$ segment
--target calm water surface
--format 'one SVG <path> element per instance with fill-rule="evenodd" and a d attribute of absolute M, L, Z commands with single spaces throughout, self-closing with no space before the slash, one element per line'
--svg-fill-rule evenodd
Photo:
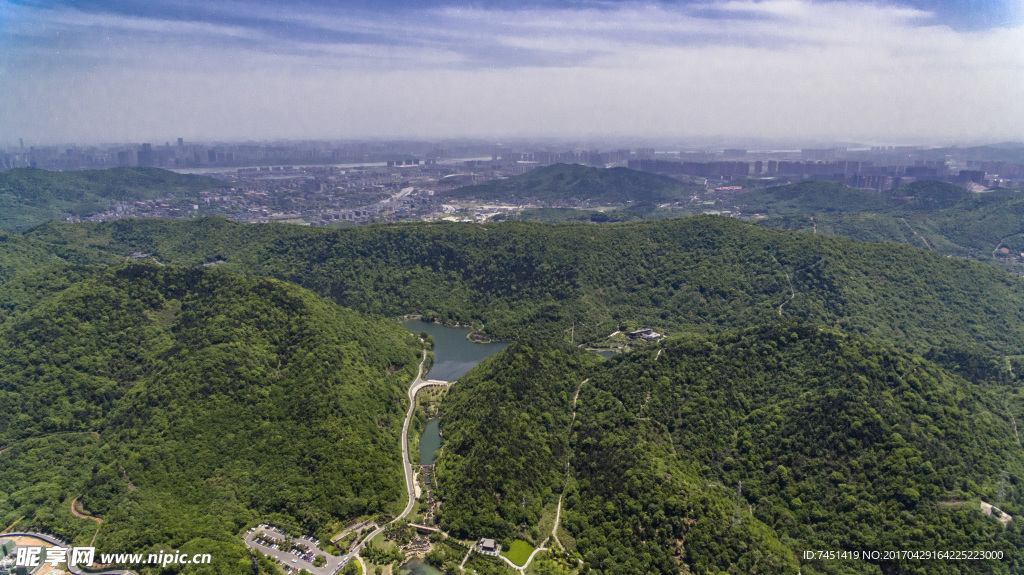
<path fill-rule="evenodd" d="M 400 567 L 400 571 L 402 575 L 443 575 L 443 572 L 427 564 L 422 559 L 414 558 Z"/>
<path fill-rule="evenodd" d="M 435 343 L 434 352 L 434 365 L 427 376 L 428 378 L 452 381 L 462 376 L 484 359 L 508 346 L 504 343 L 493 343 L 483 344 L 471 342 L 465 338 L 472 330 L 468 328 L 456 328 L 443 326 L 418 320 L 403 322 L 405 329 L 416 334 L 425 331 L 433 337 Z"/>
<path fill-rule="evenodd" d="M 428 421 L 421 437 L 419 446 L 420 452 L 420 465 L 430 465 L 434 463 L 434 453 L 441 448 L 441 439 L 439 431 L 439 420 L 436 418 Z"/>

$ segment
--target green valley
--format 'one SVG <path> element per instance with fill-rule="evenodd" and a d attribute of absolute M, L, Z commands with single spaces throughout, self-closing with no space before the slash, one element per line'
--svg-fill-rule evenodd
<path fill-rule="evenodd" d="M 998 268 L 907 246 L 772 229 L 728 218 L 704 216 L 613 224 L 425 223 L 326 229 L 284 225 L 245 225 L 214 218 L 46 224 L 0 238 L 0 520 L 82 542 L 92 538 L 97 524 L 70 513 L 72 500 L 103 521 L 97 546 L 151 551 L 167 546 L 216 554 L 211 573 L 251 572 L 239 534 L 259 521 L 289 525 L 327 540 L 356 517 L 377 521 L 375 545 L 352 548 L 386 564 L 399 554 L 396 541 L 410 542 L 412 528 L 390 523 L 407 503 L 401 452 L 402 422 L 424 344 L 393 320 L 413 313 L 440 323 L 472 326 L 475 338 L 511 341 L 508 349 L 485 360 L 451 387 L 439 405 L 442 445 L 430 479 L 441 507 L 426 514 L 424 498 L 410 503 L 413 517 L 440 521 L 430 560 L 454 573 L 461 561 L 482 573 L 512 569 L 501 557 L 465 556 L 474 540 L 493 537 L 540 572 L 795 573 L 961 572 L 957 563 L 862 561 L 849 564 L 806 559 L 806 549 L 972 548 L 1004 553 L 1005 560 L 971 565 L 993 573 L 1015 572 L 1022 542 L 1018 520 L 998 521 L 1023 511 L 1017 418 L 1024 417 L 1020 380 L 1024 347 L 1024 281 Z M 660 342 L 631 341 L 624 333 L 646 326 L 669 336 Z M 605 362 L 579 345 L 617 348 L 624 353 Z M 986 517 L 981 503 L 1003 510 Z"/>
<path fill-rule="evenodd" d="M 126 257 L 136 251 L 148 253 L 165 263 L 188 266 L 223 260 L 224 269 L 290 281 L 359 311 L 396 317 L 414 312 L 448 324 L 474 324 L 497 338 L 519 338 L 523 330 L 550 335 L 561 334 L 573 327 L 577 341 L 600 342 L 617 329 L 649 325 L 663 332 L 707 332 L 794 317 L 873 337 L 919 353 L 947 348 L 1014 356 L 1024 352 L 1024 283 L 992 266 L 952 259 L 907 246 L 857 242 L 842 238 L 772 230 L 728 218 L 705 216 L 600 226 L 586 224 L 550 225 L 520 222 L 474 225 L 446 223 L 375 226 L 330 230 L 278 225 L 247 226 L 218 219 L 177 220 L 122 220 L 100 224 L 46 224 L 26 234 L 29 239 L 50 245 L 53 252 L 69 258 L 87 248 L 105 259 Z"/>
<path fill-rule="evenodd" d="M 245 573 L 249 560 L 236 534 L 259 517 L 320 533 L 340 518 L 393 511 L 405 503 L 399 448 L 405 391 L 418 366 L 421 342 L 393 323 L 374 321 L 325 301 L 300 288 L 274 280 L 239 276 L 220 270 L 185 270 L 148 264 L 126 264 L 100 270 L 8 319 L 0 328 L 0 402 L 5 412 L 0 421 L 0 523 L 7 525 L 23 515 L 19 529 L 40 529 L 87 544 L 97 526 L 71 514 L 72 499 L 78 498 L 88 511 L 105 519 L 95 544 L 106 550 L 200 549 L 215 556 L 210 573 Z"/>

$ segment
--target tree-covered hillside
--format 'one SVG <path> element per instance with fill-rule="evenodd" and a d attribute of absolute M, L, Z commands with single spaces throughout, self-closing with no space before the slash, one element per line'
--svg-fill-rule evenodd
<path fill-rule="evenodd" d="M 898 203 L 894 200 L 873 192 L 854 188 L 837 183 L 820 181 L 805 181 L 797 183 L 763 188 L 737 195 L 728 202 L 746 213 L 757 213 L 775 215 L 808 214 L 843 212 L 885 211 Z"/>
<path fill-rule="evenodd" d="M 886 192 L 885 196 L 892 199 L 900 208 L 914 210 L 934 210 L 961 206 L 969 210 L 972 204 L 982 199 L 982 195 L 971 191 L 961 186 L 944 182 L 921 180 L 894 188 Z"/>
<path fill-rule="evenodd" d="M 513 351 L 487 359 L 484 364 L 460 379 L 447 395 L 441 409 L 445 454 L 437 471 L 443 493 L 449 496 L 445 506 L 443 518 L 446 530 L 467 539 L 482 534 L 504 536 L 513 533 L 523 517 L 522 496 L 526 496 L 526 513 L 530 524 L 537 524 L 543 506 L 556 502 L 563 485 L 569 456 L 567 432 L 571 426 L 573 398 L 582 378 L 599 360 L 596 355 L 575 348 L 567 343 L 560 345 L 522 342 L 511 345 Z M 459 416 L 468 413 L 476 414 L 472 419 Z"/>
<path fill-rule="evenodd" d="M 545 539 L 560 500 L 565 539 L 593 572 L 796 573 L 1019 572 L 1020 526 L 980 515 L 981 500 L 1016 515 L 1024 510 L 1019 484 L 1024 472 L 1014 421 L 1024 415 L 1018 378 L 1024 347 L 1024 281 L 997 268 L 906 246 L 770 229 L 728 218 L 706 217 L 613 224 L 405 224 L 331 230 L 282 225 L 241 225 L 221 219 L 120 221 L 97 224 L 48 223 L 21 234 L 0 234 L 0 523 L 44 529 L 82 542 L 96 526 L 71 514 L 71 499 L 105 520 L 96 544 L 102 549 L 215 549 L 220 562 L 211 573 L 249 570 L 238 535 L 243 525 L 268 518 L 317 530 L 334 520 L 390 510 L 404 496 L 398 446 L 407 385 L 416 371 L 420 342 L 393 323 L 366 318 L 417 313 L 448 323 L 472 324 L 489 335 L 517 341 L 454 385 L 441 408 L 445 441 L 437 468 L 442 525 L 457 536 Z M 984 563 L 807 563 L 799 553 L 809 549 L 907 549 L 1002 549 L 1010 559 Z M 629 344 L 639 350 L 600 364 L 575 344 L 623 341 L 615 332 L 646 326 L 671 336 L 661 344 Z M 159 262 L 126 262 L 136 250 Z M 519 533 L 524 496 L 529 529 Z"/>
<path fill-rule="evenodd" d="M 561 202 L 620 205 L 632 202 L 672 202 L 689 198 L 686 193 L 688 186 L 680 181 L 664 176 L 622 168 L 594 168 L 576 164 L 554 164 L 502 180 L 496 180 L 477 185 L 461 187 L 442 193 L 440 197 L 519 203 L 533 201 L 547 204 Z"/>
<path fill-rule="evenodd" d="M 489 393 L 486 400 L 442 412 L 443 429 L 482 427 L 503 412 L 530 413 L 556 403 L 552 419 L 529 419 L 534 435 L 500 433 L 473 435 L 442 451 L 439 465 L 448 468 L 450 485 L 473 480 L 475 489 L 459 491 L 444 502 L 442 521 L 455 527 L 467 509 L 480 509 L 476 522 L 493 527 L 501 537 L 524 536 L 502 522 L 499 490 L 517 489 L 531 501 L 554 499 L 546 483 L 521 481 L 458 464 L 467 452 L 517 453 L 567 441 L 570 455 L 561 518 L 592 573 L 643 572 L 678 573 L 687 566 L 695 573 L 784 573 L 826 573 L 1014 573 L 1020 571 L 1024 539 L 1017 515 L 1024 510 L 1024 453 L 1001 399 L 1005 389 L 975 385 L 920 357 L 807 324 L 783 323 L 716 335 L 681 337 L 577 371 L 582 383 L 571 428 L 564 426 L 564 362 L 573 355 L 553 346 L 510 347 L 471 374 L 475 388 L 460 391 L 468 395 L 499 386 L 511 365 L 531 374 L 534 389 L 522 395 Z M 966 563 L 940 560 L 805 560 L 803 550 L 972 549 L 1004 552 L 1005 559 Z M 1007 526 L 981 512 L 981 501 L 993 504 L 1015 517 Z"/>
<path fill-rule="evenodd" d="M 955 257 L 966 258 L 999 265 L 1017 273 L 1024 269 L 1024 211 L 1024 193 L 1008 190 L 974 193 L 958 187 L 937 182 L 916 182 L 893 190 L 890 195 L 897 204 L 895 208 L 876 211 L 867 210 L 856 213 L 831 213 L 805 211 L 766 219 L 759 223 L 764 226 L 812 233 L 844 236 L 864 241 L 901 243 Z"/>
<path fill-rule="evenodd" d="M 229 187 L 229 183 L 202 176 L 180 174 L 156 168 L 138 167 L 122 167 L 105 170 L 92 170 L 55 172 L 32 168 L 18 168 L 0 171 L 0 230 L 25 229 L 49 220 L 62 220 L 71 215 L 82 216 L 105 210 L 115 202 L 151 199 L 173 195 L 179 198 L 198 198 L 198 191 Z"/>
<path fill-rule="evenodd" d="M 315 532 L 335 520 L 390 510 L 404 495 L 399 446 L 406 390 L 417 370 L 420 342 L 392 322 L 372 321 L 294 286 L 275 280 L 240 276 L 218 269 L 180 269 L 149 264 L 126 264 L 93 273 L 0 324 L 0 523 L 7 526 L 23 515 L 19 529 L 41 529 L 87 544 L 96 524 L 71 515 L 71 501 L 77 497 L 89 512 L 104 519 L 96 544 L 102 550 L 198 549 L 215 554 L 210 573 L 251 573 L 238 532 L 256 519 L 274 519 Z"/>
<path fill-rule="evenodd" d="M 97 268 L 123 260 L 121 256 L 86 246 L 71 245 L 58 248 L 52 244 L 25 237 L 20 234 L 0 231 L 0 325 L 14 312 L 29 308 L 37 302 L 66 288 L 76 281 L 93 273 Z"/>
<path fill-rule="evenodd" d="M 574 329 L 578 341 L 598 341 L 620 328 L 652 327 L 664 332 L 708 332 L 789 318 L 811 321 L 880 339 L 917 352 L 951 348 L 1004 355 L 1024 354 L 1024 282 L 992 266 L 949 258 L 920 249 L 767 229 L 729 218 L 701 217 L 608 225 L 549 225 L 520 222 L 480 225 L 444 223 L 377 226 L 332 230 L 280 225 L 248 226 L 214 218 L 190 221 L 124 220 L 99 224 L 46 224 L 25 235 L 50 245 L 54 253 L 88 249 L 122 257 L 135 251 L 150 253 L 162 262 L 189 265 L 224 259 L 226 269 L 291 281 L 354 309 L 393 317 L 415 312 L 447 323 L 482 324 L 492 336 L 516 339 L 525 327 L 549 335 Z"/>

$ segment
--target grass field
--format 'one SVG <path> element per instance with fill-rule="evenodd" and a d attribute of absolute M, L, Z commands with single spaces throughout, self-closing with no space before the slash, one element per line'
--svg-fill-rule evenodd
<path fill-rule="evenodd" d="M 509 549 L 501 551 L 501 554 L 518 566 L 523 566 L 535 548 L 527 542 L 522 540 L 514 540 Z"/>

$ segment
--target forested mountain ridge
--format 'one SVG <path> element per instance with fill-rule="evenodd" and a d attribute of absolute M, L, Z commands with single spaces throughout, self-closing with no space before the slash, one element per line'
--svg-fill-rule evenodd
<path fill-rule="evenodd" d="M 495 180 L 476 185 L 462 187 L 441 193 L 440 197 L 506 202 L 518 202 L 535 201 L 547 204 L 558 202 L 582 202 L 594 204 L 613 204 L 620 205 L 632 202 L 671 202 L 688 199 L 687 190 L 690 186 L 678 180 L 665 176 L 623 168 L 596 168 L 575 164 L 553 164 L 502 180 Z"/>
<path fill-rule="evenodd" d="M 856 188 L 829 181 L 806 180 L 793 183 L 764 187 L 738 194 L 725 202 L 742 209 L 745 214 L 757 213 L 770 216 L 783 216 L 801 214 L 825 214 L 845 212 L 888 212 L 931 211 L 953 208 L 973 210 L 999 200 L 1020 198 L 1021 194 L 1008 191 L 1009 195 L 997 193 L 975 193 L 961 186 L 943 182 L 922 180 L 897 187 L 882 193 Z"/>
<path fill-rule="evenodd" d="M 198 198 L 198 191 L 229 187 L 230 183 L 202 176 L 181 174 L 156 168 L 140 167 L 121 167 L 104 170 L 85 170 L 60 172 L 31 168 L 17 168 L 0 171 L 0 229 L 24 229 L 52 219 L 62 220 L 71 215 L 82 216 L 105 210 L 115 202 L 153 199 L 173 194 L 180 198 Z"/>
<path fill-rule="evenodd" d="M 444 512 L 444 525 L 455 535 L 467 538 L 483 533 L 498 535 L 512 532 L 524 515 L 519 496 L 526 495 L 525 510 L 529 524 L 537 524 L 543 506 L 554 502 L 562 489 L 570 452 L 567 433 L 572 423 L 572 400 L 581 380 L 599 360 L 596 355 L 565 344 L 546 342 L 519 342 L 512 344 L 513 351 L 487 359 L 452 387 L 441 407 L 445 455 L 436 469 L 443 494 L 449 495 Z M 459 416 L 467 413 L 480 414 L 474 419 Z"/>
<path fill-rule="evenodd" d="M 917 181 L 880 194 L 851 188 L 830 182 L 807 181 L 784 186 L 770 187 L 739 195 L 723 202 L 748 214 L 757 214 L 768 217 L 757 222 L 762 226 L 800 231 L 807 233 L 843 236 L 863 241 L 901 243 L 955 257 L 972 259 L 1005 267 L 1016 274 L 1024 270 L 1024 198 L 1020 190 L 999 189 L 985 192 L 972 192 L 960 186 L 935 181 Z"/>
<path fill-rule="evenodd" d="M 0 403 L 16 416 L 0 420 L 0 520 L 27 515 L 25 524 L 80 538 L 96 526 L 71 516 L 68 498 L 80 495 L 88 510 L 105 518 L 101 547 L 213 546 L 226 558 L 218 573 L 245 569 L 237 534 L 242 525 L 266 517 L 319 529 L 333 519 L 386 510 L 404 494 L 398 449 L 405 390 L 415 371 L 420 343 L 396 325 L 371 320 L 294 285 L 377 317 L 420 312 L 430 319 L 471 324 L 518 343 L 462 379 L 441 406 L 446 442 L 438 463 L 444 527 L 467 537 L 514 535 L 522 495 L 530 522 L 550 512 L 561 495 L 563 521 L 590 569 L 601 572 L 844 572 L 841 565 L 798 564 L 800 549 L 894 545 L 899 537 L 930 549 L 954 544 L 1018 552 L 1020 528 L 978 515 L 981 499 L 1019 513 L 1020 454 L 1010 421 L 1021 414 L 1017 356 L 1024 353 L 1024 283 L 996 268 L 911 248 L 767 229 L 730 218 L 705 217 L 612 225 L 410 224 L 327 230 L 285 225 L 241 225 L 222 220 L 123 220 L 98 224 L 47 223 L 23 234 L 0 234 Z M 644 326 L 670 333 L 671 340 L 599 365 L 574 346 L 580 341 L 605 341 L 611 331 Z M 162 263 L 125 262 L 137 250 Z M 969 383 L 922 356 L 956 367 Z M 983 564 L 995 573 L 1014 563 Z"/>
<path fill-rule="evenodd" d="M 767 187 L 743 192 L 730 199 L 726 203 L 737 206 L 745 214 L 759 213 L 774 216 L 794 214 L 807 214 L 843 212 L 883 211 L 897 206 L 898 202 L 889 197 L 870 191 L 854 188 L 833 182 L 819 181 L 803 181 L 790 184 Z"/>
<path fill-rule="evenodd" d="M 389 510 L 405 495 L 399 449 L 406 390 L 419 363 L 420 341 L 393 322 L 371 320 L 287 283 L 214 269 L 183 269 L 136 263 L 103 269 L 11 316 L 0 329 L 0 524 L 9 525 L 24 514 L 19 529 L 41 529 L 78 541 L 90 541 L 96 524 L 71 516 L 71 499 L 77 497 L 92 514 L 105 519 L 96 544 L 104 550 L 197 549 L 215 556 L 208 573 L 250 573 L 252 567 L 236 534 L 253 520 L 271 518 L 318 533 L 333 521 Z"/>
<path fill-rule="evenodd" d="M 562 426 L 560 409 L 550 420 L 532 420 L 538 435 L 569 442 L 570 468 L 564 493 L 563 520 L 591 572 L 742 572 L 781 573 L 799 570 L 804 573 L 1016 573 L 1021 567 L 1024 538 L 1017 518 L 1006 526 L 981 512 L 979 501 L 998 502 L 1013 516 L 1024 510 L 1022 449 L 1001 400 L 1002 390 L 975 385 L 920 357 L 806 324 L 780 323 L 773 326 L 678 338 L 582 370 L 572 429 Z M 476 489 L 457 494 L 472 501 L 444 501 L 442 522 L 454 526 L 466 520 L 465 509 L 485 509 L 475 521 L 492 526 L 501 537 L 525 536 L 499 519 L 505 514 L 492 501 L 500 489 L 518 488 L 531 502 L 558 500 L 546 485 L 492 477 L 466 466 L 450 466 L 451 482 L 476 481 Z M 1003 551 L 1006 560 L 966 564 L 947 561 L 805 561 L 802 550 L 937 549 L 949 547 Z M 563 396 L 558 383 L 544 391 L 442 412 L 442 429 L 479 425 L 510 407 L 527 412 Z M 557 355 L 572 356 L 555 346 L 506 349 L 473 374 L 476 388 L 497 384 L 506 365 L 533 365 L 537 381 L 546 382 L 543 365 L 558 365 Z M 517 452 L 530 437 L 498 433 L 460 442 L 460 451 Z M 460 457 L 445 446 L 438 466 Z"/>
<path fill-rule="evenodd" d="M 0 325 L 16 311 L 27 309 L 43 299 L 68 287 L 74 282 L 89 276 L 108 264 L 113 264 L 124 259 L 120 256 L 85 246 L 71 245 L 59 249 L 52 244 L 28 238 L 20 234 L 0 231 Z"/>
<path fill-rule="evenodd" d="M 549 225 L 520 222 L 480 225 L 443 223 L 372 226 L 333 231 L 285 225 L 249 226 L 212 218 L 188 221 L 122 220 L 100 224 L 45 224 L 24 236 L 50 245 L 55 254 L 87 249 L 121 257 L 142 250 L 169 264 L 194 265 L 223 259 L 232 271 L 275 277 L 302 285 L 343 305 L 369 313 L 397 316 L 415 312 L 447 323 L 482 324 L 493 337 L 516 338 L 527 325 L 535 332 L 560 333 L 576 324 L 576 337 L 597 342 L 620 327 L 650 326 L 672 332 L 707 332 L 794 317 L 881 339 L 921 354 L 931 349 L 969 350 L 1005 356 L 1024 353 L 1024 282 L 996 268 L 909 247 L 771 230 L 730 218 L 700 217 L 606 225 Z"/>
<path fill-rule="evenodd" d="M 969 206 L 958 206 L 932 209 L 853 213 L 838 213 L 771 217 L 759 222 L 762 226 L 854 238 L 863 241 L 901 243 L 956 257 L 973 259 L 1007 268 L 1017 274 L 1024 270 L 1024 225 L 1024 195 L 1019 192 L 988 192 Z"/>

